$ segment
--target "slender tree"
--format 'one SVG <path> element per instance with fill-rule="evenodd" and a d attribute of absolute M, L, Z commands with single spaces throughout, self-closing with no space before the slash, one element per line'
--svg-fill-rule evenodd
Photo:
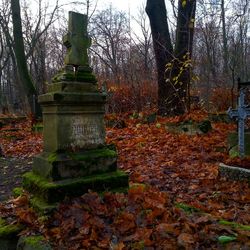
<path fill-rule="evenodd" d="M 30 111 L 35 111 L 34 105 L 35 105 L 33 100 L 35 99 L 36 100 L 37 95 L 36 90 L 32 82 L 32 80 L 29 74 L 25 55 L 24 44 L 23 38 L 22 25 L 19 0 L 11 0 L 12 22 L 13 20 L 13 32 L 14 44 L 13 44 L 16 60 L 18 71 L 19 76 L 21 83 L 22 84 L 23 84 L 29 105 Z"/>
<path fill-rule="evenodd" d="M 183 114 L 187 109 L 188 100 L 187 100 L 190 81 L 190 61 L 192 53 L 194 23 L 196 4 L 196 0 L 182 1 L 184 0 L 178 0 L 178 12 L 176 34 L 176 42 L 174 47 L 171 41 L 167 18 L 166 8 L 164 0 L 147 0 L 146 11 L 149 17 L 152 34 L 158 75 L 158 112 L 162 115 L 172 115 Z M 167 66 L 167 72 L 166 69 L 166 64 Z"/>

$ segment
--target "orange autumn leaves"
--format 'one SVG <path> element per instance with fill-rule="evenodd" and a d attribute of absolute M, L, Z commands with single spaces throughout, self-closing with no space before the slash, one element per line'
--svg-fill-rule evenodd
<path fill-rule="evenodd" d="M 41 152 L 42 148 L 42 137 L 41 133 L 34 133 L 31 128 L 31 121 L 28 119 L 20 122 L 16 121 L 12 122 L 4 127 L 0 128 L 0 146 L 3 152 L 4 156 L 11 157 L 26 158 L 31 157 Z"/>
<path fill-rule="evenodd" d="M 200 121 L 206 118 L 206 114 L 199 112 L 189 115 L 169 119 L 158 117 L 154 123 L 147 123 L 142 115 L 135 119 L 126 115 L 114 118 L 124 120 L 126 128 L 107 128 L 107 142 L 116 144 L 118 151 L 118 167 L 129 173 L 131 188 L 127 194 L 116 194 L 106 193 L 103 197 L 91 192 L 70 201 L 65 201 L 51 219 L 45 223 L 34 219 L 33 212 L 25 208 L 17 208 L 15 212 L 16 219 L 28 225 L 30 229 L 27 233 L 39 232 L 52 242 L 55 249 L 114 249 L 118 250 L 137 249 L 219 249 L 223 247 L 218 241 L 218 237 L 236 235 L 238 240 L 227 244 L 228 249 L 250 248 L 249 231 L 227 227 L 217 222 L 222 219 L 250 225 L 250 191 L 248 182 L 236 182 L 220 178 L 218 168 L 218 162 L 229 162 L 227 151 L 226 138 L 229 131 L 235 129 L 234 125 L 222 123 L 214 123 L 212 131 L 207 134 L 193 135 L 170 133 L 164 125 L 169 122 L 179 122 L 189 119 Z M 41 150 L 41 138 L 27 129 L 27 136 L 20 131 L 19 149 L 15 152 L 6 142 L 3 146 L 4 150 L 8 156 L 23 156 L 28 157 Z M 188 204 L 207 213 L 186 213 L 177 204 Z M 33 141 L 32 149 L 28 150 L 31 146 L 29 141 Z M 6 132 L 2 130 L 1 135 Z M 29 224 L 33 220 L 33 225 Z"/>

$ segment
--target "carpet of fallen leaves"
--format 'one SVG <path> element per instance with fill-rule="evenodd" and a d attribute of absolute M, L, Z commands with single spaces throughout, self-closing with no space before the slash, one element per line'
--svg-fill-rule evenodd
<path fill-rule="evenodd" d="M 43 142 L 41 133 L 34 133 L 32 130 L 32 122 L 29 118 L 28 120 L 16 121 L 14 120 L 7 125 L 0 128 L 0 144 L 1 150 L 4 156 L 10 157 L 23 158 L 28 158 L 34 156 L 42 151 L 42 144 Z"/>
<path fill-rule="evenodd" d="M 189 119 L 199 121 L 206 118 L 206 114 L 199 112 L 173 119 L 159 118 L 153 123 L 147 123 L 142 115 L 136 119 L 128 116 L 116 117 L 117 120 L 123 120 L 124 128 L 107 128 L 107 142 L 116 144 L 119 153 L 118 166 L 129 174 L 131 187 L 127 194 L 116 194 L 106 193 L 101 197 L 92 192 L 71 200 L 65 201 L 48 221 L 41 221 L 32 210 L 28 208 L 26 195 L 0 206 L 0 214 L 4 217 L 10 217 L 29 226 L 23 234 L 34 234 L 41 233 L 50 241 L 55 249 L 170 249 L 250 249 L 250 230 L 232 223 L 225 225 L 221 220 L 243 224 L 250 225 L 250 192 L 249 183 L 242 181 L 238 182 L 227 180 L 219 176 L 218 168 L 219 162 L 231 164 L 242 163 L 239 159 L 232 160 L 228 158 L 226 140 L 228 132 L 235 129 L 235 125 L 222 123 L 213 123 L 213 130 L 206 134 L 194 135 L 171 133 L 166 129 L 165 124 L 171 122 L 178 122 Z M 27 157 L 41 151 L 41 136 L 33 133 L 27 128 L 27 132 L 23 138 L 10 145 L 18 145 L 19 150 L 15 151 L 15 146 L 9 146 L 6 141 L 15 139 L 7 138 L 1 142 L 5 155 Z M 243 164 L 249 163 L 249 158 Z"/>

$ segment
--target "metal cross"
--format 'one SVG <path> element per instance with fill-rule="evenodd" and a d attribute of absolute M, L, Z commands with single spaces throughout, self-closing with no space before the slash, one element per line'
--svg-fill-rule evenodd
<path fill-rule="evenodd" d="M 240 157 L 244 157 L 245 151 L 245 139 L 244 132 L 245 124 L 245 120 L 249 115 L 250 117 L 250 110 L 245 103 L 245 89 L 244 87 L 240 87 L 240 94 L 238 98 L 238 109 L 233 109 L 230 107 L 228 111 L 228 116 L 229 114 L 230 118 L 234 118 L 234 117 L 238 119 L 238 141 L 239 153 Z"/>
<path fill-rule="evenodd" d="M 88 66 L 88 56 L 87 51 L 91 44 L 91 40 L 87 32 L 87 15 L 85 15 L 78 13 L 70 11 L 69 13 L 68 32 L 63 38 L 63 42 L 64 44 L 67 48 L 67 53 L 65 59 L 65 64 L 68 65 L 73 65 L 77 67 L 80 66 Z"/>

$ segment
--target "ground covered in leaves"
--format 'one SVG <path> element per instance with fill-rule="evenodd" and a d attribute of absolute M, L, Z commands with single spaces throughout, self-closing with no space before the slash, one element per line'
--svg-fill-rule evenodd
<path fill-rule="evenodd" d="M 38 218 L 32 210 L 28 208 L 26 195 L 0 205 L 0 216 L 10 218 L 13 222 L 18 221 L 29 226 L 22 234 L 43 234 L 51 243 L 55 249 L 224 249 L 250 249 L 250 190 L 248 181 L 235 182 L 219 177 L 218 168 L 219 162 L 242 165 L 242 161 L 238 158 L 229 159 L 227 150 L 226 139 L 228 132 L 235 129 L 235 125 L 223 123 L 212 123 L 213 130 L 205 134 L 172 133 L 165 126 L 170 122 L 182 122 L 186 120 L 200 121 L 206 119 L 206 114 L 197 112 L 192 114 L 172 119 L 163 118 L 149 119 L 143 114 L 136 115 L 112 116 L 107 117 L 108 121 L 114 120 L 111 126 L 107 128 L 107 142 L 116 144 L 119 153 L 118 166 L 130 175 L 130 188 L 127 194 L 116 194 L 106 193 L 101 197 L 91 192 L 75 199 L 64 202 L 49 220 L 45 218 Z M 18 130 L 14 132 L 16 137 L 11 137 L 11 129 L 4 127 L 0 130 L 1 146 L 5 157 L 28 158 L 40 151 L 42 143 L 41 135 L 31 131 L 29 124 L 25 121 L 14 125 Z M 250 160 L 246 159 L 243 163 L 248 167 Z"/>

